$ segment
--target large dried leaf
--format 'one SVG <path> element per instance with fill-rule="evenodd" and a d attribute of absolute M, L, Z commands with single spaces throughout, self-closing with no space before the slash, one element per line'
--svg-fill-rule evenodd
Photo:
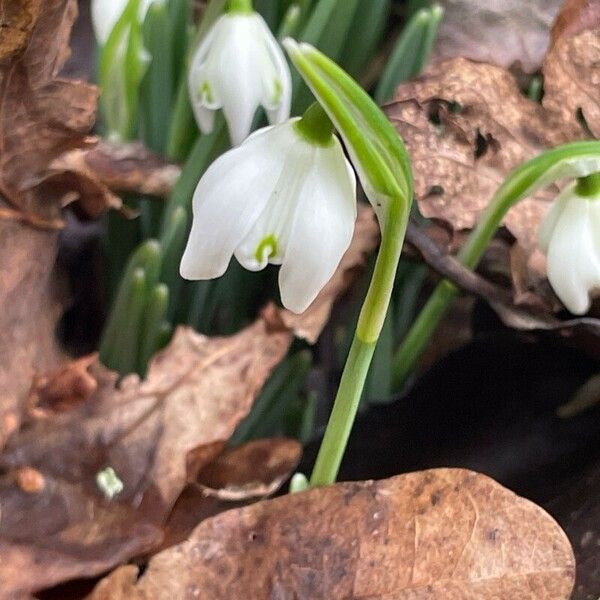
<path fill-rule="evenodd" d="M 317 297 L 305 312 L 298 315 L 286 310 L 278 311 L 276 318 L 282 320 L 286 327 L 294 331 L 295 335 L 306 340 L 311 344 L 315 343 L 329 320 L 335 302 L 348 290 L 355 278 L 358 271 L 364 267 L 367 257 L 377 246 L 379 242 L 379 227 L 371 208 L 361 205 L 359 211 L 354 233 L 351 244 L 342 259 L 332 278 L 321 291 Z"/>
<path fill-rule="evenodd" d="M 43 10 L 36 10 L 37 2 L 24 0 L 20 4 L 34 22 L 27 25 L 30 31 L 26 47 L 0 63 L 0 192 L 5 199 L 26 215 L 37 217 L 36 224 L 42 219 L 54 226 L 64 196 L 48 198 L 45 191 L 37 189 L 40 181 L 44 179 L 52 160 L 68 149 L 83 146 L 86 142 L 86 135 L 94 124 L 97 93 L 95 88 L 83 82 L 60 79 L 58 73 L 68 55 L 68 37 L 77 12 L 77 0 L 48 0 L 43 3 Z"/>
<path fill-rule="evenodd" d="M 0 580 L 2 584 L 1 596 L 5 598 L 51 586 L 66 580 L 86 576 L 93 576 L 146 551 L 160 543 L 162 536 L 160 528 L 139 518 L 134 509 L 124 504 L 106 500 L 84 480 L 79 484 L 30 470 L 27 477 L 31 479 L 36 474 L 38 488 L 28 487 L 23 477 L 4 477 L 0 482 L 0 501 L 2 508 L 2 519 L 0 523 Z"/>
<path fill-rule="evenodd" d="M 574 560 L 568 540 L 555 521 L 540 508 L 510 492 L 487 477 L 463 470 L 438 469 L 405 475 L 378 482 L 347 483 L 275 499 L 225 513 L 203 522 L 186 542 L 154 557 L 138 582 L 136 568 L 121 568 L 98 585 L 91 599 L 175 599 L 192 598 L 216 600 L 291 598 L 299 600 L 320 598 L 386 600 L 405 598 L 479 600 L 503 598 L 566 600 L 574 584 Z"/>
<path fill-rule="evenodd" d="M 416 195 L 421 211 L 425 216 L 443 219 L 458 230 L 471 228 L 509 171 L 525 160 L 533 157 L 547 147 L 568 141 L 569 137 L 558 121 L 552 122 L 545 110 L 522 95 L 513 77 L 502 68 L 457 58 L 435 65 L 422 77 L 398 88 L 395 101 L 386 112 L 407 143 L 413 159 Z M 528 248 L 536 244 L 536 229 L 530 225 L 538 222 L 546 208 L 543 194 L 535 198 L 522 202 L 510 211 L 505 222 L 510 231 Z"/>
<path fill-rule="evenodd" d="M 116 374 L 107 370 L 96 361 L 87 368 L 98 386 L 76 408 L 36 419 L 13 438 L 0 459 L 0 466 L 13 474 L 23 468 L 34 469 L 49 484 L 42 492 L 51 496 L 36 496 L 29 507 L 10 479 L 0 490 L 0 503 L 4 514 L 5 502 L 1 497 L 13 499 L 11 520 L 0 520 L 0 561 L 3 590 L 16 591 L 37 590 L 76 576 L 92 576 L 157 544 L 156 526 L 163 525 L 181 492 L 199 470 L 218 456 L 238 424 L 248 413 L 255 397 L 273 368 L 285 355 L 292 336 L 287 330 L 271 330 L 262 319 L 239 333 L 229 338 L 207 338 L 187 329 L 180 329 L 169 346 L 154 358 L 146 381 L 131 375 L 118 384 Z M 123 484 L 123 490 L 108 504 L 96 482 L 96 474 L 110 466 Z M 18 523 L 25 519 L 31 524 L 27 534 L 18 539 Z M 34 579 L 29 571 L 16 566 L 41 563 Z M 70 381 L 62 368 L 57 374 L 61 381 Z M 81 375 L 81 363 L 74 363 L 74 369 Z M 46 381 L 45 389 L 54 389 L 51 381 Z"/>
<path fill-rule="evenodd" d="M 0 254 L 2 261 L 0 272 L 0 353 L 0 449 L 4 444 L 7 438 L 18 429 L 22 415 L 24 402 L 36 371 L 55 368 L 60 358 L 60 353 L 57 347 L 54 334 L 57 321 L 61 313 L 61 290 L 54 273 L 54 263 L 58 250 L 57 233 L 33 230 L 18 223 L 0 220 Z"/>
<path fill-rule="evenodd" d="M 444 17 L 439 28 L 435 51 L 435 57 L 446 58 L 459 56 L 508 68 L 515 64 L 528 73 L 535 72 L 540 66 L 549 43 L 551 26 L 563 0 L 505 0 L 501 2 L 494 0 L 436 0 L 444 9 Z"/>

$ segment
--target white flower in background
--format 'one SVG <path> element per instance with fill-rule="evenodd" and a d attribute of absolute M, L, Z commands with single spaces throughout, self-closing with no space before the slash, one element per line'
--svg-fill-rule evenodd
<path fill-rule="evenodd" d="M 112 30 L 124 11 L 129 1 L 130 0 L 92 0 L 91 5 L 91 14 L 92 22 L 97 42 L 101 45 L 105 44 Z M 139 0 L 139 21 L 143 22 L 148 9 L 154 0 Z"/>
<path fill-rule="evenodd" d="M 590 292 L 596 288 L 600 288 L 600 192 L 593 195 L 581 195 L 577 193 L 577 183 L 564 189 L 554 202 L 547 214 L 540 228 L 539 235 L 540 246 L 547 256 L 547 271 L 549 281 L 557 295 L 570 312 L 578 315 L 585 314 L 590 308 Z"/>
<path fill-rule="evenodd" d="M 191 101 L 199 128 L 204 133 L 210 133 L 213 128 L 216 110 L 222 109 L 228 124 L 231 138 L 234 145 L 241 143 L 249 134 L 257 107 L 264 106 L 271 124 L 281 123 L 289 118 L 291 99 L 291 76 L 287 62 L 281 49 L 262 17 L 254 12 L 234 12 L 223 15 L 217 20 L 195 51 L 188 78 Z"/>
<path fill-rule="evenodd" d="M 296 313 L 303 312 L 333 275 L 352 238 L 356 216 L 356 178 L 337 138 L 331 134 L 325 143 L 317 143 L 300 133 L 296 118 L 285 123 L 257 131 L 240 146 L 224 154 L 211 165 L 198 184 L 193 201 L 193 223 L 187 246 L 181 262 L 181 275 L 187 279 L 211 279 L 223 275 L 233 255 L 246 269 L 260 271 L 269 263 L 280 265 L 279 283 L 283 305 Z"/>

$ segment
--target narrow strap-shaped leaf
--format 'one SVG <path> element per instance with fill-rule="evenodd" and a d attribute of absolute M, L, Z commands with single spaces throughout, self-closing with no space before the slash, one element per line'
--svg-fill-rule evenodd
<path fill-rule="evenodd" d="M 388 101 L 393 97 L 396 87 L 401 83 L 419 74 L 428 60 L 443 13 L 442 8 L 437 5 L 429 9 L 422 9 L 416 12 L 407 23 L 398 40 L 382 74 L 375 93 L 376 101 L 381 104 Z"/>

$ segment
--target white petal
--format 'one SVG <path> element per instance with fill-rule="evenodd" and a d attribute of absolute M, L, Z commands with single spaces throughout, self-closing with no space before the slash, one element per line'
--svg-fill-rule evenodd
<path fill-rule="evenodd" d="M 557 223 L 561 216 L 569 199 L 573 196 L 574 190 L 576 183 L 572 183 L 563 189 L 550 206 L 543 219 L 538 232 L 538 244 L 540 248 L 544 253 L 548 253 L 548 248 Z"/>
<path fill-rule="evenodd" d="M 291 75 L 289 65 L 281 48 L 265 21 L 260 17 L 257 23 L 257 28 L 260 33 L 267 52 L 267 58 L 272 64 L 275 77 L 275 81 L 267 81 L 263 83 L 264 87 L 262 104 L 266 111 L 270 123 L 275 124 L 280 123 L 289 118 L 291 109 L 292 85 Z M 279 86 L 279 96 L 276 102 L 273 102 L 273 95 L 277 88 Z M 264 74 L 270 75 L 269 70 Z"/>
<path fill-rule="evenodd" d="M 278 127 L 262 130 L 240 146 L 224 154 L 212 164 L 201 179 L 195 191 L 193 202 L 193 221 L 192 228 L 180 267 L 181 276 L 188 279 L 209 279 L 221 276 L 225 272 L 236 247 L 246 235 L 262 212 L 283 169 L 286 145 L 289 141 L 289 132 L 286 124 Z"/>
<path fill-rule="evenodd" d="M 256 29 L 253 15 L 227 15 L 221 18 L 226 20 L 215 41 L 207 61 L 207 67 L 210 71 L 209 82 L 219 98 L 228 124 L 232 143 L 236 145 L 242 142 L 250 132 L 255 113 L 261 101 L 262 87 L 260 76 L 260 40 L 256 40 Z"/>
<path fill-rule="evenodd" d="M 600 219 L 598 205 L 598 200 L 589 200 L 574 196 L 566 205 L 556 224 L 548 249 L 548 278 L 554 290 L 571 313 L 580 315 L 586 313 L 590 306 L 589 291 L 600 286 Z"/>
<path fill-rule="evenodd" d="M 317 148 L 313 166 L 302 190 L 279 276 L 279 281 L 282 301 L 285 307 L 297 313 L 305 311 L 332 276 L 351 241 L 356 217 L 356 181 L 351 168 L 344 156 L 337 138 L 333 146 L 326 148 Z"/>
<path fill-rule="evenodd" d="M 91 17 L 96 38 L 99 44 L 105 44 L 114 26 L 121 16 L 128 2 L 127 0 L 92 0 L 91 9 Z"/>
<path fill-rule="evenodd" d="M 235 254 L 238 261 L 246 268 L 253 271 L 262 270 L 268 263 L 281 264 L 300 197 L 314 159 L 314 147 L 300 139 L 295 131 L 288 125 L 290 138 L 289 146 L 286 150 L 284 167 L 276 184 L 272 191 L 267 205 L 251 229 L 236 249 Z"/>

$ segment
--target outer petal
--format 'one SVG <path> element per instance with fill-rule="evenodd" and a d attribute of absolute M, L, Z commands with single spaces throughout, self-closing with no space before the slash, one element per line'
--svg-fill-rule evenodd
<path fill-rule="evenodd" d="M 221 276 L 226 270 L 235 248 L 246 235 L 264 209 L 283 169 L 288 133 L 284 126 L 266 129 L 258 133 L 241 146 L 224 154 L 211 165 L 198 184 L 193 199 L 193 221 L 192 228 L 180 267 L 181 276 L 187 279 L 209 279 Z"/>
<path fill-rule="evenodd" d="M 574 197 L 567 202 L 561 215 L 556 224 L 548 249 L 548 278 L 553 288 L 566 307 L 574 314 L 584 314 L 589 310 L 590 304 L 589 291 L 600 286 L 600 240 L 598 228 L 600 221 L 598 201 L 578 197 Z"/>
<path fill-rule="evenodd" d="M 266 82 L 265 90 L 263 94 L 262 104 L 266 111 L 270 123 L 275 124 L 280 123 L 289 118 L 291 109 L 292 89 L 292 80 L 289 65 L 281 48 L 265 21 L 260 17 L 257 21 L 257 29 L 259 30 L 268 54 L 268 60 L 272 63 L 278 81 L 281 86 L 279 101 L 274 104 L 270 96 L 273 86 L 273 82 Z"/>
<path fill-rule="evenodd" d="M 547 253 L 556 226 L 569 200 L 574 194 L 575 183 L 572 183 L 563 189 L 552 203 L 545 216 L 540 226 L 538 233 L 538 242 L 540 247 L 543 252 Z"/>
<path fill-rule="evenodd" d="M 315 160 L 299 198 L 295 216 L 279 277 L 282 302 L 287 308 L 297 313 L 305 311 L 332 276 L 351 241 L 356 218 L 356 178 L 336 138 L 335 144 L 327 148 L 315 148 Z"/>
<path fill-rule="evenodd" d="M 223 109 L 229 128 L 231 140 L 234 145 L 240 144 L 250 133 L 254 116 L 261 100 L 262 90 L 260 75 L 261 60 L 260 40 L 256 40 L 255 15 L 226 15 L 221 19 L 226 19 L 212 48 L 207 63 L 207 68 L 210 69 L 209 80 L 221 101 Z"/>

